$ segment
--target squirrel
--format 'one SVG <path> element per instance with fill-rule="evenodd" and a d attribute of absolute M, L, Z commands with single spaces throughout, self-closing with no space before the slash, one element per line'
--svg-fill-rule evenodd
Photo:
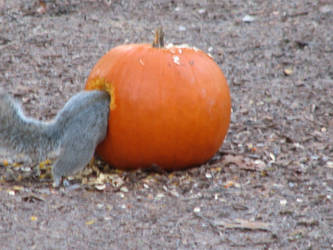
<path fill-rule="evenodd" d="M 46 158 L 52 152 L 56 153 L 57 159 L 52 167 L 53 183 L 53 187 L 58 187 L 62 181 L 62 177 L 73 174 L 83 169 L 89 162 L 93 158 L 96 147 L 106 136 L 108 123 L 110 97 L 107 92 L 98 90 L 90 91 L 82 91 L 73 96 L 58 113 L 53 120 L 47 122 L 41 121 L 25 116 L 20 105 L 9 94 L 0 89 L 0 145 L 13 150 L 19 153 L 25 153 L 34 161 L 40 161 Z"/>

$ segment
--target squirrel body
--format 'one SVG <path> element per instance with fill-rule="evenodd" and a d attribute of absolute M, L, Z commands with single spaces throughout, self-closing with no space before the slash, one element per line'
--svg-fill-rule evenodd
<path fill-rule="evenodd" d="M 50 153 L 55 152 L 58 157 L 52 168 L 54 186 L 59 186 L 63 176 L 67 176 L 75 173 L 83 169 L 93 157 L 96 146 L 106 137 L 108 121 L 110 97 L 107 92 L 98 90 L 94 91 L 82 91 L 72 97 L 59 112 L 54 119 L 48 122 L 41 121 L 31 118 L 25 116 L 20 105 L 7 93 L 0 90 L 0 145 L 11 149 L 17 152 L 28 154 L 35 161 L 40 161 L 46 158 Z"/>

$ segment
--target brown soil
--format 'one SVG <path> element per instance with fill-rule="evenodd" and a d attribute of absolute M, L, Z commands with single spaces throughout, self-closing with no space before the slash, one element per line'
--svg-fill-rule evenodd
<path fill-rule="evenodd" d="M 29 172 L 31 163 L 24 158 L 3 152 L 0 161 L 9 160 L 9 166 L 0 166 L 0 173 L 3 177 L 0 183 L 0 235 L 1 249 L 261 249 L 333 249 L 333 4 L 331 0 L 269 1 L 214 0 L 206 1 L 197 0 L 173 1 L 169 0 L 139 1 L 47 0 L 46 7 L 38 1 L 0 0 L 0 86 L 20 99 L 27 113 L 39 119 L 51 119 L 73 94 L 81 90 L 91 68 L 104 53 L 116 45 L 132 42 L 148 42 L 152 40 L 152 30 L 163 25 L 167 42 L 190 44 L 210 53 L 223 70 L 229 82 L 233 103 L 233 113 L 229 133 L 219 153 L 207 164 L 186 171 L 171 173 L 159 173 L 146 171 L 122 172 L 111 170 L 110 175 L 114 180 L 97 190 L 90 186 L 74 184 L 57 190 L 51 188 L 51 180 L 36 179 L 10 180 L 8 173 Z M 23 163 L 15 168 L 13 161 Z"/>

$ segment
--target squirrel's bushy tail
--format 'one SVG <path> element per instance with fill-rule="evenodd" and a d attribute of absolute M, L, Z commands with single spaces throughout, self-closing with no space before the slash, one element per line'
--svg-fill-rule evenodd
<path fill-rule="evenodd" d="M 47 122 L 39 121 L 25 116 L 19 104 L 15 102 L 13 98 L 7 93 L 1 90 L 0 91 L 0 146 L 4 146 L 18 152 L 27 154 L 32 158 L 36 160 L 41 160 L 47 156 L 51 151 L 55 151 L 59 146 L 59 141 L 57 138 L 62 132 L 55 129 L 55 121 Z"/>

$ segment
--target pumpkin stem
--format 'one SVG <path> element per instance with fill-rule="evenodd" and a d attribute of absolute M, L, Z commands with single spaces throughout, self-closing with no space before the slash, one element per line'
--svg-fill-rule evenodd
<path fill-rule="evenodd" d="M 163 27 L 160 27 L 155 30 L 155 35 L 154 40 L 152 44 L 153 47 L 156 48 L 163 48 L 164 46 L 164 32 L 162 28 Z"/>

